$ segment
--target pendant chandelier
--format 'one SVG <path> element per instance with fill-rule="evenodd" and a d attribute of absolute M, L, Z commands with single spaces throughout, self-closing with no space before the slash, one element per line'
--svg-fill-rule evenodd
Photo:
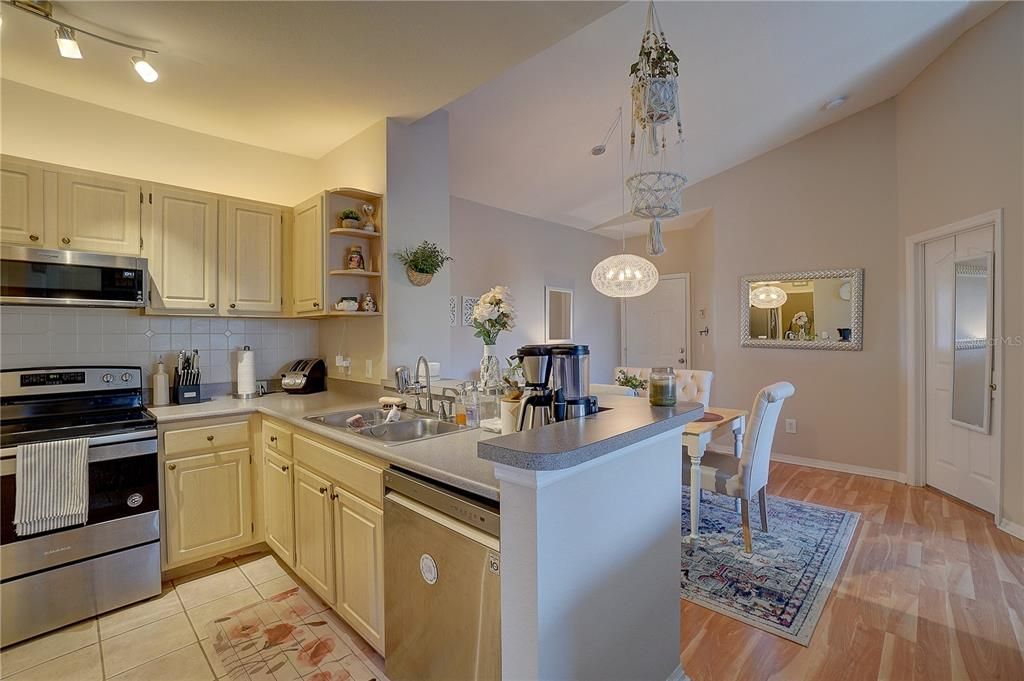
<path fill-rule="evenodd" d="M 759 309 L 773 309 L 781 307 L 788 301 L 788 294 L 782 289 L 778 287 L 769 285 L 763 285 L 752 290 L 749 295 L 749 301 L 752 306 Z"/>
<path fill-rule="evenodd" d="M 640 256 L 631 254 L 625 252 L 625 228 L 621 227 L 622 253 L 611 256 L 598 263 L 592 272 L 591 279 L 592 284 L 599 293 L 614 298 L 624 298 L 641 296 L 649 292 L 657 285 L 659 278 L 658 270 L 651 262 Z M 600 153 L 604 153 L 604 147 L 614 128 L 618 124 L 620 139 L 620 159 L 619 178 L 624 176 L 624 134 L 622 122 L 622 110 L 620 106 L 616 119 L 605 138 L 605 142 L 594 149 L 600 148 Z M 625 211 L 625 182 L 620 185 L 620 196 L 623 214 Z"/>

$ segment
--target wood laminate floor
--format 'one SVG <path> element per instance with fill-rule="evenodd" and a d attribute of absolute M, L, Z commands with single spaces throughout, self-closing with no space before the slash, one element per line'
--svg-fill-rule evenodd
<path fill-rule="evenodd" d="M 771 467 L 769 494 L 861 512 L 861 521 L 836 584 L 808 648 L 682 600 L 682 665 L 693 681 L 791 681 L 816 680 L 965 681 L 1024 681 L 1024 543 L 995 528 L 991 516 L 929 488 L 919 488 L 879 479 L 778 463 Z"/>

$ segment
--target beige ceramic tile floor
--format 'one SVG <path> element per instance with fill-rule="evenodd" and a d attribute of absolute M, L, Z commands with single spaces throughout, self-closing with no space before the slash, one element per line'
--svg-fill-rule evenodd
<path fill-rule="evenodd" d="M 206 625 L 213 619 L 294 587 L 306 587 L 272 555 L 260 554 L 224 561 L 215 567 L 165 583 L 160 596 L 61 629 L 0 651 L 0 679 L 12 681 L 210 681 L 223 675 L 224 671 L 206 639 Z M 329 621 L 356 643 L 383 676 L 383 659 L 323 604 Z M 321 602 L 310 594 L 310 602 Z"/>

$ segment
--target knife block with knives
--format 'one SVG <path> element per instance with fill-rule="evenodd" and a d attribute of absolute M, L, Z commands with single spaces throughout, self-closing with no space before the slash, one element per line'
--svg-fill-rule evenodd
<path fill-rule="evenodd" d="M 193 404 L 201 401 L 201 375 L 199 355 L 198 350 L 192 350 L 191 354 L 183 350 L 179 352 L 173 378 L 173 384 L 171 388 L 171 401 L 176 404 Z"/>

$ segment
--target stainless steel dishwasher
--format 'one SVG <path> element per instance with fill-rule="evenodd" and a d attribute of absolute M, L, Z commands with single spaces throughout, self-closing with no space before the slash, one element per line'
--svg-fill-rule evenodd
<path fill-rule="evenodd" d="M 498 681 L 501 676 L 500 651 L 500 577 L 499 516 L 497 503 L 467 495 L 411 473 L 389 470 L 384 473 L 386 493 L 384 502 L 385 642 L 386 675 L 393 681 Z"/>

